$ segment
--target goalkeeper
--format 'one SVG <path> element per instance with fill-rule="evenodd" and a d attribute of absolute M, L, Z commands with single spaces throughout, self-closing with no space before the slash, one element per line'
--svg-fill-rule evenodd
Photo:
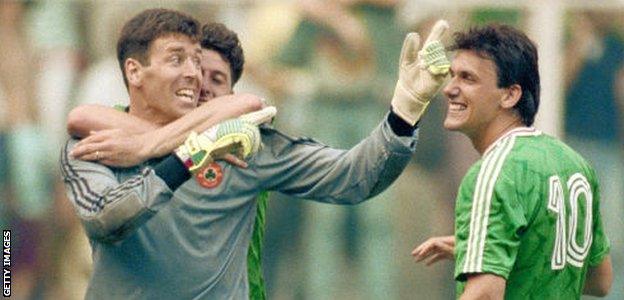
<path fill-rule="evenodd" d="M 205 150 L 204 154 L 223 154 L 207 143 L 206 147 L 193 147 L 194 139 L 189 140 L 178 152 L 159 161 L 149 160 L 143 168 L 110 169 L 94 163 L 70 158 L 67 154 L 76 141 L 71 141 L 62 158 L 62 165 L 69 194 L 90 236 L 94 254 L 94 271 L 86 298 L 136 298 L 145 299 L 162 298 L 243 299 L 249 296 L 245 266 L 245 260 L 256 210 L 254 199 L 259 190 L 275 190 L 299 197 L 337 204 L 356 204 L 379 193 L 395 180 L 407 164 L 415 148 L 417 132 L 416 125 L 429 100 L 444 80 L 448 67 L 443 48 L 437 40 L 444 30 L 444 24 L 438 24 L 418 57 L 418 37 L 412 34 L 406 41 L 401 58 L 401 69 L 391 111 L 376 130 L 366 139 L 349 151 L 333 149 L 306 139 L 294 139 L 266 126 L 260 129 L 264 147 L 248 160 L 249 168 L 236 168 L 218 162 L 203 166 L 201 162 L 208 162 L 216 157 L 201 155 L 196 159 L 187 160 L 198 150 Z M 169 64 L 168 59 L 158 60 L 161 54 L 166 57 L 167 47 L 161 47 L 163 40 L 184 38 L 167 32 L 152 35 L 144 54 L 149 56 L 150 66 L 133 64 L 133 57 L 119 56 L 130 93 L 130 114 L 145 118 L 165 118 L 167 110 L 142 111 L 136 97 L 144 96 L 145 102 L 155 105 L 167 92 L 158 91 L 176 81 L 175 76 L 161 76 L 149 71 L 158 64 Z M 149 24 L 162 18 L 149 16 L 154 10 L 140 13 L 125 25 L 119 44 L 124 46 L 124 36 L 172 27 Z M 245 144 L 245 138 L 232 139 L 235 151 Z M 173 103 L 193 94 L 185 92 L 172 97 Z M 190 180 L 189 170 L 203 170 L 195 180 Z M 253 153 L 254 145 L 251 141 L 247 148 L 237 154 Z M 188 80 L 192 79 L 189 62 L 184 62 Z M 163 81 L 156 85 L 146 79 Z M 182 166 L 179 157 L 190 163 Z"/>
<path fill-rule="evenodd" d="M 184 141 L 183 137 L 187 135 L 186 129 L 197 120 L 202 120 L 206 124 L 214 124 L 229 117 L 234 117 L 241 113 L 258 107 L 258 99 L 250 95 L 231 96 L 235 84 L 241 76 L 244 65 L 244 55 L 237 34 L 220 23 L 208 23 L 202 27 L 201 45 L 202 49 L 202 69 L 204 76 L 199 104 L 210 103 L 208 108 L 203 108 L 194 114 L 197 118 L 170 123 L 165 130 L 157 130 L 153 124 L 118 110 L 127 110 L 127 107 L 117 107 L 117 109 L 96 105 L 85 105 L 74 108 L 68 122 L 68 129 L 71 136 L 88 137 L 75 146 L 72 152 L 73 158 L 96 161 L 109 166 L 131 166 L 140 164 L 149 159 L 163 156 L 174 151 L 176 147 Z M 264 218 L 267 205 L 268 192 L 264 191 L 259 194 L 256 200 L 257 208 L 252 237 L 248 253 L 248 276 L 251 299 L 265 299 L 266 295 L 262 273 L 261 261 L 264 230 Z M 225 155 L 224 159 L 235 165 L 244 167 L 246 163 L 232 155 Z M 194 127 L 195 131 L 203 127 Z M 262 121 L 257 118 L 253 120 Z"/>

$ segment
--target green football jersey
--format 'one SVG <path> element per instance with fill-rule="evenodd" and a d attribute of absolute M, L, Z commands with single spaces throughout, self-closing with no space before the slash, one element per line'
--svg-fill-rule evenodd
<path fill-rule="evenodd" d="M 267 202 L 269 195 L 269 191 L 262 191 L 257 198 L 257 211 L 252 235 L 252 239 L 249 247 L 247 259 L 248 267 L 249 295 L 250 299 L 255 300 L 262 300 L 266 299 L 266 292 L 261 263 L 262 255 L 263 242 L 265 230 L 265 221 Z"/>
<path fill-rule="evenodd" d="M 456 221 L 455 226 L 456 248 L 455 278 L 458 282 L 458 296 L 462 294 L 467 274 L 476 273 L 493 273 L 506 279 L 505 299 L 579 299 L 582 292 L 588 266 L 598 265 L 609 251 L 609 243 L 604 233 L 600 211 L 600 197 L 595 172 L 583 158 L 565 144 L 532 128 L 517 128 L 498 139 L 470 169 L 462 181 L 456 203 Z"/>

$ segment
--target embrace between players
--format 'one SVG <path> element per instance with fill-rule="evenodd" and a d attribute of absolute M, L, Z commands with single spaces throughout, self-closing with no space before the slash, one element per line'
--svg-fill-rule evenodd
<path fill-rule="evenodd" d="M 455 236 L 431 239 L 413 251 L 416 260 L 454 258 L 460 299 L 579 298 L 581 294 L 606 295 L 612 279 L 608 240 L 605 236 L 600 215 L 598 185 L 593 169 L 569 147 L 531 127 L 539 105 L 539 81 L 536 46 L 521 32 L 508 26 L 490 25 L 456 34 L 451 50 L 456 52 L 451 64 L 440 39 L 449 26 L 443 20 L 436 23 L 421 48 L 418 34 L 407 35 L 401 53 L 398 80 L 388 113 L 372 133 L 352 149 L 339 151 L 307 139 L 291 138 L 268 125 L 277 111 L 252 94 L 233 94 L 232 87 L 240 77 L 244 61 L 236 35 L 218 23 L 201 26 L 193 17 L 167 9 L 152 9 L 139 13 L 124 25 L 117 46 L 118 59 L 130 97 L 130 105 L 122 110 L 95 106 L 78 107 L 70 113 L 68 128 L 72 135 L 61 156 L 61 169 L 69 197 L 85 228 L 93 250 L 94 268 L 86 298 L 152 299 L 173 297 L 182 299 L 265 298 L 261 280 L 252 282 L 259 272 L 247 258 L 255 244 L 259 223 L 255 218 L 264 214 L 259 196 L 267 191 L 277 191 L 298 197 L 334 204 L 357 204 L 383 191 L 400 175 L 416 149 L 419 121 L 431 99 L 448 79 L 443 91 L 449 105 L 443 127 L 465 133 L 483 157 L 470 168 L 461 184 L 457 198 Z"/>

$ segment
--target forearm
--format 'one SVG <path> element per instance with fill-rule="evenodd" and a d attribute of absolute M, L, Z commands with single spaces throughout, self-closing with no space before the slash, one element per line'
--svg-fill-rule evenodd
<path fill-rule="evenodd" d="M 589 267 L 586 277 L 583 290 L 583 294 L 595 296 L 600 297 L 604 297 L 609 293 L 612 283 L 613 279 L 611 259 L 609 255 L 597 266 L 593 267 Z"/>
<path fill-rule="evenodd" d="M 270 135 L 263 135 L 263 139 L 268 144 L 267 148 L 273 148 L 278 154 L 265 161 L 269 164 L 264 168 L 259 165 L 259 178 L 268 184 L 267 189 L 274 189 L 297 197 L 337 204 L 356 204 L 376 195 L 388 187 L 400 174 L 407 165 L 415 149 L 416 141 L 415 134 L 408 137 L 399 137 L 390 128 L 388 122 L 384 121 L 370 136 L 349 151 L 334 149 L 318 144 L 295 140 L 279 139 Z"/>
<path fill-rule="evenodd" d="M 248 94 L 237 94 L 216 98 L 201 106 L 179 119 L 165 126 L 145 134 L 144 136 L 149 143 L 148 157 L 160 157 L 170 153 L 184 142 L 191 131 L 202 132 L 215 125 L 228 119 L 234 118 L 246 113 L 258 110 L 262 107 L 262 103 L 259 97 Z"/>
<path fill-rule="evenodd" d="M 71 136 L 83 138 L 89 135 L 92 131 L 96 131 L 115 128 L 122 129 L 126 132 L 132 134 L 138 134 L 157 129 L 157 126 L 147 121 L 124 112 L 122 112 L 110 107 L 98 105 L 81 105 L 72 109 L 68 116 L 67 127 L 68 132 Z"/>
<path fill-rule="evenodd" d="M 471 275 L 469 276 L 464 291 L 460 297 L 460 300 L 504 300 L 506 280 L 502 277 L 496 275 L 485 273 Z"/>

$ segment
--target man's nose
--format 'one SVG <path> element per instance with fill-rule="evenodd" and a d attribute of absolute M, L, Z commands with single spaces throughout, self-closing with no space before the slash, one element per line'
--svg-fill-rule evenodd
<path fill-rule="evenodd" d="M 188 59 L 185 61 L 184 68 L 184 76 L 187 77 L 195 79 L 201 82 L 202 78 L 202 74 L 201 70 L 192 59 Z"/>
<path fill-rule="evenodd" d="M 446 97 L 451 98 L 457 96 L 459 92 L 459 89 L 456 84 L 455 79 L 451 78 L 447 85 L 443 88 L 443 93 Z"/>

